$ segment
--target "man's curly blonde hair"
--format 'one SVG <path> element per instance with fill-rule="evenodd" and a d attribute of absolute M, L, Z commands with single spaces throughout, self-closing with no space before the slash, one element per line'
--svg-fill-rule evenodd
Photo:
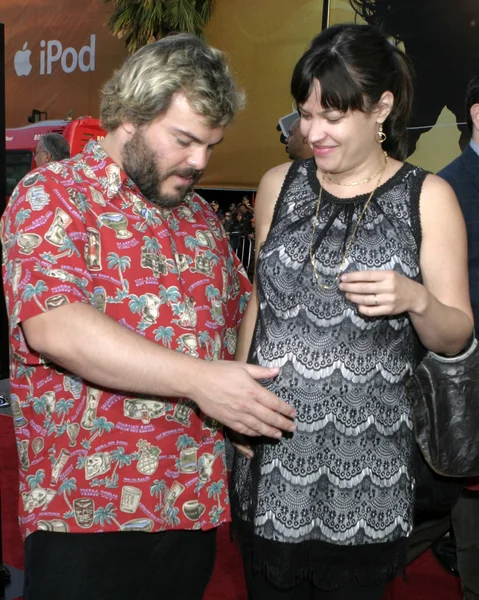
<path fill-rule="evenodd" d="M 128 58 L 103 87 L 100 115 L 103 126 L 107 131 L 114 131 L 121 123 L 130 122 L 139 126 L 150 122 L 167 111 L 173 96 L 177 93 L 184 94 L 194 111 L 204 117 L 211 128 L 224 127 L 231 123 L 236 113 L 244 104 L 244 94 L 237 87 L 232 77 L 225 57 L 222 52 L 207 45 L 194 35 L 186 34 L 176 34 L 145 46 Z"/>

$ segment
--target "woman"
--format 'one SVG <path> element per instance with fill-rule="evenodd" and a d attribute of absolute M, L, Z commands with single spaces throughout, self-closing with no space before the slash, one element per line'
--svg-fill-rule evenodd
<path fill-rule="evenodd" d="M 297 409 L 296 432 L 279 440 L 263 439 L 254 445 L 237 437 L 231 494 L 235 532 L 242 550 L 250 599 L 381 600 L 387 581 L 404 567 L 407 538 L 412 528 L 413 480 L 410 463 L 413 440 L 410 404 L 403 385 L 415 367 L 416 339 L 433 351 L 454 356 L 467 344 L 472 330 L 472 314 L 468 295 L 465 226 L 455 196 L 446 182 L 402 161 L 407 150 L 406 127 L 412 101 L 412 72 L 407 57 L 370 26 L 338 25 L 322 32 L 295 66 L 291 87 L 301 118 L 301 132 L 313 149 L 313 158 L 269 170 L 260 183 L 255 206 L 256 238 L 258 261 L 255 287 L 240 332 L 237 360 L 282 368 L 278 378 L 263 384 Z"/>

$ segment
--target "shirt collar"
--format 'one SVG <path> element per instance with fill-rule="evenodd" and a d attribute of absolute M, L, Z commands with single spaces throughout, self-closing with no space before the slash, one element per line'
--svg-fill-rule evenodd
<path fill-rule="evenodd" d="M 130 189 L 137 187 L 123 169 L 113 160 L 96 140 L 91 140 L 84 148 L 82 153 L 84 158 L 92 169 L 97 179 L 103 188 L 108 192 L 110 196 L 117 194 L 124 185 Z"/>
<path fill-rule="evenodd" d="M 470 141 L 470 146 L 475 153 L 479 156 L 479 143 L 475 142 L 472 138 Z"/>

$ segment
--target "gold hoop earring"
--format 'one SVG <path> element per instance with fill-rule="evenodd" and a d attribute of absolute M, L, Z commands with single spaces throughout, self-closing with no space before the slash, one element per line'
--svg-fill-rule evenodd
<path fill-rule="evenodd" d="M 385 141 L 387 138 L 386 134 L 384 133 L 382 124 L 380 124 L 379 127 L 378 131 L 376 134 L 376 142 L 382 145 Z"/>

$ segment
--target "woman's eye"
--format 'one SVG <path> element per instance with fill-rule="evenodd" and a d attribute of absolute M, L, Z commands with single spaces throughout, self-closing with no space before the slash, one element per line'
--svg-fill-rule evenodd
<path fill-rule="evenodd" d="M 188 141 L 183 140 L 179 138 L 177 138 L 177 143 L 181 146 L 183 147 L 187 147 L 188 146 L 190 142 Z"/>

